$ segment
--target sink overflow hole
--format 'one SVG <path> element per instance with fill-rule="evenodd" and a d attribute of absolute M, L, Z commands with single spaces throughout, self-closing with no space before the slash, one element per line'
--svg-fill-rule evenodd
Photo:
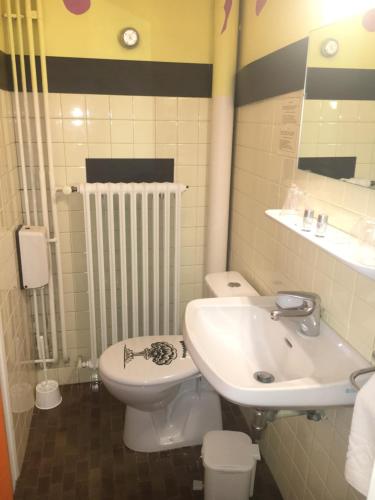
<path fill-rule="evenodd" d="M 293 345 L 288 338 L 284 338 L 285 342 L 288 346 L 288 347 L 292 348 L 293 346 Z"/>
<path fill-rule="evenodd" d="M 274 382 L 275 378 L 271 373 L 264 371 L 258 371 L 253 374 L 253 375 L 255 379 L 259 382 L 264 383 L 270 383 Z"/>

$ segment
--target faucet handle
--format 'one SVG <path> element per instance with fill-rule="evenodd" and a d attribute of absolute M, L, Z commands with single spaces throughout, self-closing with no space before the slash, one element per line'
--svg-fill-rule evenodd
<path fill-rule="evenodd" d="M 301 308 L 307 300 L 312 303 L 314 307 L 320 304 L 320 296 L 314 292 L 294 291 L 278 291 L 277 294 L 276 304 L 283 309 L 288 309 Z"/>
<path fill-rule="evenodd" d="M 301 333 L 308 336 L 315 336 L 319 335 L 319 328 L 321 311 L 320 302 L 320 297 L 316 293 L 300 291 L 279 291 L 276 298 L 276 302 L 277 308 L 270 311 L 270 316 L 272 320 L 276 321 L 283 317 L 296 318 L 304 318 L 300 324 L 298 330 Z"/>

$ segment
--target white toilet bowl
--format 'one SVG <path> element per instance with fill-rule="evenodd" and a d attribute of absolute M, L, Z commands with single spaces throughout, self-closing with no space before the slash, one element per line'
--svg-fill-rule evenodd
<path fill-rule="evenodd" d="M 112 395 L 127 405 L 126 409 L 123 439 L 126 445 L 133 450 L 149 452 L 200 444 L 205 433 L 211 430 L 220 430 L 222 426 L 220 403 L 218 395 L 202 377 L 186 350 L 182 335 L 176 336 L 151 336 L 139 337 L 116 343 L 104 351 L 99 362 L 99 368 L 102 381 Z"/>
<path fill-rule="evenodd" d="M 116 343 L 104 351 L 99 360 L 99 370 L 102 381 L 112 395 L 127 405 L 126 410 L 123 439 L 126 446 L 137 451 L 150 452 L 201 444 L 205 433 L 209 431 L 223 429 L 219 396 L 201 375 L 187 351 L 181 335 L 170 336 L 143 336 Z M 207 275 L 205 280 L 206 288 L 206 295 L 213 296 L 258 295 L 251 285 L 237 272 L 226 272 Z"/>

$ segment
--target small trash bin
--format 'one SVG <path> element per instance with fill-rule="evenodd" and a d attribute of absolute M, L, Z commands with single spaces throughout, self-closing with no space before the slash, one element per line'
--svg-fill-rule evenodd
<path fill-rule="evenodd" d="M 259 450 L 258 445 L 253 445 L 249 436 L 242 432 L 224 431 L 211 431 L 206 433 L 203 439 L 202 454 L 204 469 L 204 500 L 246 500 L 253 495 L 256 465 L 256 461 L 260 459 Z"/>

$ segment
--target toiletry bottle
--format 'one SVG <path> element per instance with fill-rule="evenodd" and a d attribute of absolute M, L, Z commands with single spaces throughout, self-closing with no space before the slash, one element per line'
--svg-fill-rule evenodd
<path fill-rule="evenodd" d="M 328 215 L 326 214 L 319 214 L 317 218 L 316 228 L 315 232 L 315 236 L 320 237 L 324 237 L 326 233 L 328 221 Z"/>
<path fill-rule="evenodd" d="M 312 230 L 314 222 L 314 210 L 309 208 L 305 208 L 304 211 L 303 215 L 302 228 L 303 231 L 308 231 L 308 232 Z"/>

